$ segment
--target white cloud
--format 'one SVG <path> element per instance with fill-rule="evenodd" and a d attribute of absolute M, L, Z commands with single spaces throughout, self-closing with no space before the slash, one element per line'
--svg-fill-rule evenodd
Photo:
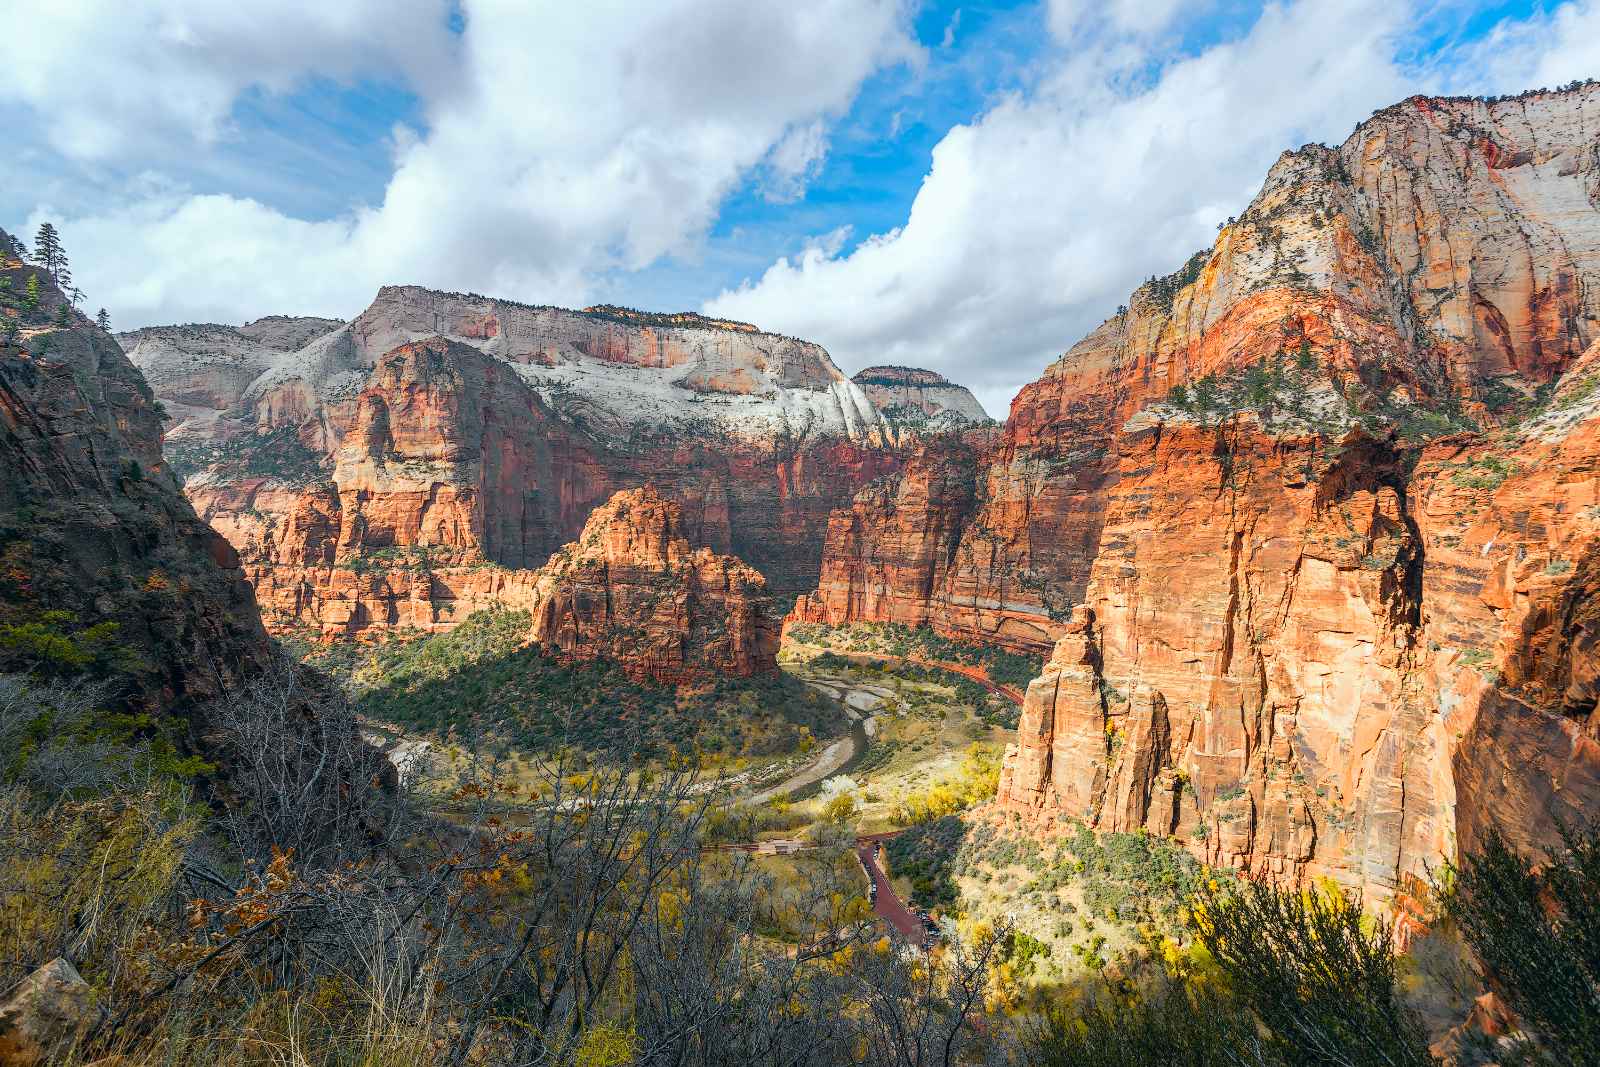
<path fill-rule="evenodd" d="M 819 244 L 772 264 L 761 277 L 707 301 L 708 312 L 759 323 L 822 342 L 847 369 L 884 361 L 929 366 L 972 386 L 991 412 L 1005 412 L 1016 389 L 1035 378 L 1050 359 L 1098 324 L 1147 276 L 1176 269 L 1193 250 L 1211 244 L 1216 224 L 1248 203 L 1279 152 L 1315 139 L 1335 144 L 1372 111 L 1418 91 L 1508 92 L 1600 74 L 1600 0 L 1582 0 L 1523 22 L 1508 22 L 1478 44 L 1432 59 L 1426 69 L 1407 68 L 1400 60 L 1414 13 L 1406 4 L 1377 0 L 1268 6 L 1244 38 L 1159 67 L 1152 79 L 1138 76 L 1156 56 L 1128 35 L 1166 27 L 1172 5 L 1142 5 L 1147 21 L 1136 22 L 1134 6 L 1053 0 L 1047 12 L 1053 34 L 1094 47 L 1069 47 L 1036 92 L 1008 98 L 943 138 L 905 224 L 840 255 Z"/>
<path fill-rule="evenodd" d="M 1171 24 L 1181 9 L 1195 15 L 1197 5 L 1192 3 L 1185 5 L 1179 0 L 1048 0 L 1046 15 L 1050 32 L 1059 40 L 1073 44 L 1084 35 L 1113 31 L 1124 34 L 1145 35 L 1157 33 Z"/>
<path fill-rule="evenodd" d="M 1471 93 L 1513 93 L 1532 88 L 1555 88 L 1575 80 L 1600 77 L 1600 0 L 1576 0 L 1548 13 L 1537 13 L 1525 20 L 1504 22 L 1482 40 L 1455 57 L 1450 69 L 1440 72 L 1455 90 Z"/>
<path fill-rule="evenodd" d="M 235 99 L 247 87 L 282 92 L 313 75 L 336 79 L 397 73 L 423 85 L 446 64 L 450 49 L 446 0 L 421 0 L 397 4 L 389 0 L 276 0 L 266 3 L 195 0 L 56 0 L 9 19 L 0 45 L 0 97 L 31 106 L 43 119 L 42 128 L 54 148 L 72 159 L 95 161 L 167 153 L 224 136 Z"/>
<path fill-rule="evenodd" d="M 809 181 L 819 170 L 827 152 L 828 144 L 827 128 L 825 122 L 818 120 L 808 124 L 792 127 L 769 153 L 767 159 L 768 177 L 763 187 L 768 199 L 777 202 L 793 201 L 802 196 Z"/>
<path fill-rule="evenodd" d="M 917 60 L 902 0 L 672 0 L 643 5 L 627 0 L 526 3 L 521 0 L 465 0 L 463 34 L 431 50 L 439 67 L 407 73 L 424 100 L 425 131 L 395 133 L 396 168 L 381 204 L 330 222 L 304 223 L 249 200 L 166 189 L 131 193 L 89 216 L 56 219 L 70 239 L 78 281 L 123 324 L 199 317 L 239 319 L 265 311 L 351 313 L 384 282 L 404 281 L 573 303 L 583 301 L 600 271 L 639 269 L 671 254 L 691 254 L 734 184 L 763 161 L 782 181 L 801 183 L 826 146 L 826 120 L 845 112 L 864 79 L 885 65 Z M 263 10 L 300 18 L 315 8 L 305 0 L 249 4 L 253 17 L 213 18 L 210 0 L 165 0 L 167 22 L 138 58 L 148 80 L 126 112 L 196 139 L 216 136 L 244 79 L 228 72 L 249 69 L 254 83 L 281 89 L 300 77 L 362 70 L 406 34 L 408 4 L 368 3 L 273 32 L 308 37 L 307 54 L 288 62 L 262 42 L 231 39 L 271 25 Z M 117 139 L 94 125 L 95 109 L 116 94 L 105 78 L 66 96 L 38 76 L 20 91 L 37 109 L 66 103 L 75 109 L 61 150 L 90 156 Z M 70 39 L 85 19 L 39 14 L 36 46 L 81 63 L 99 47 Z M 221 59 L 185 65 L 197 33 Z M 202 90 L 192 105 L 167 100 L 192 79 Z"/>
<path fill-rule="evenodd" d="M 706 310 L 818 340 L 848 369 L 882 361 L 928 366 L 974 386 L 990 411 L 1005 412 L 1015 388 L 1036 377 L 1048 360 L 1103 319 L 1144 276 L 1176 268 L 1194 249 L 1210 244 L 1217 223 L 1248 201 L 1279 152 L 1312 139 L 1342 140 L 1354 121 L 1418 88 L 1391 59 L 1406 16 L 1389 0 L 1333 5 L 1309 2 L 1267 10 L 1244 38 L 1167 66 L 1148 87 L 1130 94 L 1117 90 L 1125 70 L 1103 55 L 1068 54 L 1053 76 L 1030 95 L 1008 97 L 971 124 L 954 127 L 941 142 L 905 224 L 840 256 L 819 245 L 772 265 L 760 279 L 710 300 Z M 1137 52 L 1120 54 L 1133 67 L 1149 58 Z"/>
<path fill-rule="evenodd" d="M 957 8 L 946 25 L 942 36 L 940 48 L 949 49 L 954 45 L 960 25 L 962 10 Z"/>
<path fill-rule="evenodd" d="M 922 60 L 909 32 L 909 0 L 585 0 L 463 0 L 464 32 L 448 32 L 445 0 L 309 0 L 100 2 L 60 0 L 13 22 L 0 46 L 0 105 L 31 109 L 53 146 L 22 142 L 0 166 L 8 181 L 50 169 L 31 160 L 52 150 L 69 165 L 149 171 L 87 213 L 38 208 L 65 228 L 78 282 L 123 325 L 207 318 L 237 321 L 271 311 L 352 314 L 385 282 L 413 282 L 563 303 L 585 303 L 600 277 L 695 253 L 730 190 L 754 173 L 771 198 L 798 196 L 829 149 L 830 128 L 874 70 Z M 1050 0 L 1040 14 L 1057 42 L 1023 92 L 1001 97 L 943 138 L 904 224 L 854 245 L 847 226 L 822 234 L 751 282 L 707 301 L 706 309 L 823 342 L 848 369 L 881 361 L 928 365 L 975 386 L 990 411 L 1004 412 L 1013 391 L 1112 310 L 1142 277 L 1174 268 L 1250 199 L 1277 153 L 1311 139 L 1336 142 L 1373 109 L 1418 91 L 1505 92 L 1600 73 L 1600 0 L 1576 0 L 1408 69 L 1406 33 L 1423 0 L 1270 5 L 1241 38 L 1183 58 L 1169 55 L 1178 24 L 1197 9 L 1167 0 Z M 301 221 L 258 201 L 188 189 L 171 178 L 171 159 L 225 137 L 240 93 L 288 91 L 313 79 L 398 78 L 422 97 L 419 127 L 393 130 L 394 173 L 381 202 L 326 221 Z M 36 196 L 69 200 L 41 179 Z"/>

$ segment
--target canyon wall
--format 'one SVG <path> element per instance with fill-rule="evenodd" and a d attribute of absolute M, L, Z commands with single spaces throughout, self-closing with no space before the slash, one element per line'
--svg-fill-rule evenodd
<path fill-rule="evenodd" d="M 1600 474 L 1600 85 L 1494 101 L 1414 98 L 1373 115 L 1339 148 L 1312 146 L 1281 156 L 1252 205 L 1177 273 L 1142 285 L 1124 307 L 1023 389 L 971 492 L 939 477 L 940 459 L 925 454 L 833 516 L 818 590 L 800 602 L 796 615 L 827 623 L 888 618 L 1052 655 L 1031 688 L 1001 782 L 998 805 L 1047 827 L 1071 820 L 1174 835 L 1209 862 L 1293 880 L 1326 875 L 1375 899 L 1407 894 L 1445 857 L 1497 825 L 1525 846 L 1550 841 L 1555 817 L 1600 813 L 1596 708 Z M 927 515 L 929 549 L 887 516 L 902 508 Z"/>
<path fill-rule="evenodd" d="M 174 733 L 181 743 L 203 748 L 200 710 L 211 701 L 235 692 L 272 661 L 275 654 L 232 546 L 198 518 L 163 465 L 158 400 L 113 338 L 74 310 L 57 317 L 68 301 L 47 271 L 0 253 L 0 312 L 22 327 L 14 342 L 0 341 L 0 627 L 7 631 L 0 653 L 6 672 L 63 671 L 104 684 L 105 708 L 168 716 L 191 731 Z M 31 277 L 39 282 L 39 299 L 32 309 L 20 299 Z"/>
<path fill-rule="evenodd" d="M 479 607 L 505 599 L 561 546 L 577 537 L 591 511 L 621 489 L 651 485 L 679 504 L 684 532 L 692 542 L 743 559 L 769 577 L 775 595 L 790 596 L 816 586 L 829 514 L 862 487 L 898 470 L 906 452 L 934 434 L 924 411 L 911 421 L 881 410 L 814 344 L 692 314 L 656 315 L 610 307 L 573 311 L 395 286 L 352 322 L 319 330 L 309 321 L 280 319 L 275 338 L 230 338 L 221 327 L 166 327 L 139 332 L 135 350 L 172 417 L 166 452 L 198 510 L 238 548 L 271 627 L 332 637 L 393 628 L 447 629 Z M 298 348 L 272 346 L 297 326 L 307 341 Z"/>
<path fill-rule="evenodd" d="M 884 365 L 865 368 L 853 376 L 851 381 L 858 386 L 877 409 L 894 418 L 959 431 L 969 425 L 982 425 L 992 421 L 971 391 L 932 371 L 901 366 Z"/>
<path fill-rule="evenodd" d="M 1251 366 L 1311 361 L 1304 400 L 1333 431 L 1352 419 L 1426 434 L 1495 423 L 1575 359 L 1599 326 L 1593 316 L 1600 269 L 1600 233 L 1594 225 L 1596 88 L 1591 86 L 1494 102 L 1415 98 L 1373 116 L 1336 150 L 1315 145 L 1282 156 L 1251 207 L 1175 274 L 1143 285 L 1122 309 L 1020 392 L 978 487 L 977 505 L 954 550 L 926 588 L 897 590 L 890 600 L 926 599 L 925 615 L 949 632 L 1032 651 L 1047 651 L 1084 595 L 1100 549 L 1106 506 L 1120 474 L 1117 452 L 1124 423 L 1145 409 L 1158 407 L 1176 387 L 1202 389 L 1205 401 L 1231 405 L 1263 383 L 1240 381 Z M 863 617 L 850 605 L 871 599 L 825 578 L 811 611 L 837 623 Z M 823 570 L 840 576 L 868 546 L 829 544 Z"/>

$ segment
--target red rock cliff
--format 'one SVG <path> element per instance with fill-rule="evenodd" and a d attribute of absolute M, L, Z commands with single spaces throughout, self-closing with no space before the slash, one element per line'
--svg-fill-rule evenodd
<path fill-rule="evenodd" d="M 606 658 L 619 662 L 631 676 L 677 684 L 708 675 L 746 676 L 777 671 L 778 624 L 763 576 L 743 562 L 705 547 L 693 548 L 685 535 L 682 508 L 650 487 L 620 492 L 592 513 L 579 540 L 560 549 L 535 577 L 528 600 L 534 621 L 532 638 L 580 658 Z"/>
<path fill-rule="evenodd" d="M 1180 385 L 1213 388 L 1255 364 L 1308 359 L 1318 372 L 1304 399 L 1337 427 L 1352 417 L 1411 428 L 1498 420 L 1489 410 L 1522 397 L 1569 366 L 1596 332 L 1595 294 L 1600 291 L 1600 232 L 1595 225 L 1595 126 L 1600 90 L 1590 87 L 1495 102 L 1415 98 L 1375 115 L 1338 149 L 1313 146 L 1282 156 L 1253 205 L 1179 272 L 1141 287 L 1125 310 L 1092 333 L 1019 394 L 978 490 L 978 504 L 954 554 L 925 590 L 901 589 L 892 600 L 923 596 L 927 615 L 954 633 L 1037 651 L 1047 650 L 1084 594 L 1100 549 L 1109 494 L 1121 476 L 1116 450 L 1124 422 Z M 826 551 L 825 573 L 857 549 L 836 543 Z M 840 601 L 829 608 L 835 618 L 852 611 Z"/>
<path fill-rule="evenodd" d="M 73 311 L 60 326 L 55 315 L 67 301 L 48 272 L 0 252 L 0 314 L 20 321 L 21 331 L 15 343 L 0 342 L 0 625 L 52 627 L 70 635 L 100 627 L 101 643 L 123 651 L 105 666 L 113 684 L 106 697 L 144 711 L 190 716 L 201 705 L 238 688 L 275 655 L 233 548 L 197 517 L 162 464 L 160 409 L 149 388 L 113 338 Z M 19 299 L 34 276 L 39 282 L 38 306 L 30 309 Z"/>
<path fill-rule="evenodd" d="M 650 484 L 682 505 L 682 522 L 692 540 L 740 557 L 772 576 L 775 593 L 791 595 L 816 585 L 828 515 L 862 486 L 896 469 L 917 432 L 882 414 L 816 345 L 694 315 L 662 316 L 605 307 L 576 312 L 409 288 L 392 288 L 357 319 L 276 356 L 258 339 L 234 347 L 172 329 L 142 333 L 142 356 L 179 421 L 168 434 L 167 452 L 198 508 L 238 548 L 273 628 L 307 627 L 327 636 L 388 627 L 445 628 L 507 592 L 580 531 L 590 511 L 620 488 Z M 239 366 L 258 367 L 266 367 L 243 389 L 234 387 Z"/>
<path fill-rule="evenodd" d="M 1019 395 L 959 533 L 942 526 L 934 567 L 876 567 L 872 560 L 915 558 L 895 523 L 870 520 L 870 499 L 834 516 L 818 592 L 800 605 L 811 618 L 928 620 L 943 631 L 1054 652 L 1032 687 L 1000 787 L 1000 805 L 1046 823 L 1077 817 L 1100 827 L 1172 833 L 1209 861 L 1292 879 L 1325 873 L 1376 898 L 1390 896 L 1493 823 L 1526 844 L 1549 840 L 1555 815 L 1600 812 L 1595 642 L 1600 388 L 1600 85 L 1498 101 L 1414 99 L 1377 114 L 1336 150 L 1313 146 L 1281 157 L 1252 206 L 1176 274 L 1153 281 Z M 921 499 L 926 478 L 915 465 L 880 497 Z"/>

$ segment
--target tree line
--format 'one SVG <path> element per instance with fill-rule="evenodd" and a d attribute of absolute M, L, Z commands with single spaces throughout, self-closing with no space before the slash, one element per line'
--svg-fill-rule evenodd
<path fill-rule="evenodd" d="M 73 281 L 70 261 L 57 226 L 45 220 L 37 227 L 31 252 L 22 241 L 0 230 L 0 255 L 39 267 L 52 276 L 67 302 L 57 307 L 53 323 L 58 326 L 71 325 L 71 312 L 82 304 L 86 294 Z M 25 314 L 37 310 L 41 295 L 37 275 L 32 275 L 25 284 L 20 303 L 20 310 Z M 7 341 L 14 341 L 20 330 L 20 320 L 8 315 L 0 327 Z M 110 331 L 110 315 L 106 308 L 100 307 L 94 317 L 95 324 L 102 330 Z"/>

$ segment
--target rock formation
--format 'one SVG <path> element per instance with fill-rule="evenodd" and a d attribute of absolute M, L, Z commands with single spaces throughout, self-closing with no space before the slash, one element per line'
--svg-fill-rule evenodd
<path fill-rule="evenodd" d="M 968 389 L 954 383 L 934 371 L 898 366 L 873 366 L 859 372 L 850 379 L 859 386 L 877 410 L 898 421 L 941 427 L 945 429 L 959 429 L 969 424 L 982 425 L 991 421 L 982 406 Z"/>
<path fill-rule="evenodd" d="M 864 488 L 850 504 L 833 512 L 826 535 L 827 546 L 816 590 L 799 598 L 790 617 L 796 621 L 840 625 L 860 619 L 917 625 L 948 625 L 930 592 L 953 564 L 977 504 L 978 479 L 987 446 L 993 443 L 993 432 L 971 431 L 930 438 L 908 457 L 903 471 Z"/>
<path fill-rule="evenodd" d="M 945 632 L 1054 653 L 1033 686 L 1001 782 L 999 805 L 1049 825 L 1068 819 L 1175 835 L 1208 861 L 1292 880 L 1325 874 L 1376 899 L 1406 893 L 1437 860 L 1496 824 L 1525 846 L 1550 841 L 1554 817 L 1600 813 L 1600 722 L 1596 713 L 1600 589 L 1600 84 L 1495 101 L 1414 98 L 1376 114 L 1337 149 L 1312 146 L 1281 156 L 1253 204 L 1173 276 L 1153 280 L 1021 393 L 970 501 L 958 492 L 959 532 L 942 519 L 933 567 L 883 564 L 921 558 L 864 493 L 831 523 L 821 588 L 799 608 L 826 621 L 925 619 Z M 915 462 L 875 499 L 921 501 L 929 477 Z"/>
<path fill-rule="evenodd" d="M 591 514 L 579 539 L 559 550 L 534 578 L 528 604 L 534 620 L 532 638 L 581 659 L 604 658 L 618 662 L 631 677 L 672 684 L 718 675 L 746 676 L 777 671 L 778 621 L 762 575 L 735 557 L 718 555 L 707 547 L 692 548 L 685 535 L 681 506 L 646 487 L 620 492 Z"/>
<path fill-rule="evenodd" d="M 41 296 L 34 312 L 7 306 L 8 316 L 20 313 L 24 326 L 15 344 L 0 343 L 0 625 L 54 628 L 70 634 L 97 630 L 127 654 L 116 661 L 120 695 L 150 710 L 184 709 L 227 692 L 266 663 L 273 652 L 233 547 L 198 518 L 163 465 L 161 420 L 155 396 L 112 338 L 73 311 L 62 327 L 51 311 L 68 303 L 47 272 L 12 259 L 0 259 L 0 287 L 8 301 L 25 291 L 29 278 L 39 278 Z"/>
<path fill-rule="evenodd" d="M 69 961 L 59 957 L 34 970 L 0 1002 L 0 1067 L 39 1067 L 60 1060 L 95 1018 L 94 992 Z"/>
<path fill-rule="evenodd" d="M 504 592 L 580 532 L 590 511 L 619 489 L 650 484 L 680 504 L 690 540 L 746 560 L 771 577 L 775 593 L 789 596 L 816 585 L 829 513 L 863 486 L 898 469 L 907 450 L 959 421 L 949 410 L 930 420 L 927 407 L 962 407 L 960 387 L 930 385 L 915 418 L 883 412 L 813 344 L 698 315 L 656 315 L 610 307 L 573 311 L 409 288 L 385 288 L 362 316 L 319 334 L 314 324 L 282 319 L 270 338 L 258 328 L 179 327 L 138 332 L 135 351 L 174 418 L 166 453 L 201 513 L 239 549 L 270 626 L 332 636 L 388 627 L 447 628 Z M 314 335 L 302 348 L 286 350 L 287 339 Z"/>
<path fill-rule="evenodd" d="M 114 335 L 127 355 L 161 399 L 171 421 L 213 418 L 237 404 L 245 389 L 284 353 L 295 350 L 343 324 L 340 320 L 273 316 L 237 328 L 218 324 L 197 324 L 146 328 Z"/>
<path fill-rule="evenodd" d="M 113 337 L 71 309 L 57 284 L 40 268 L 0 254 L 0 312 L 23 326 L 15 341 L 0 340 L 0 673 L 82 687 L 97 732 L 74 759 L 93 767 L 95 743 L 113 744 L 122 730 L 145 729 L 204 761 L 197 786 L 210 803 L 236 807 L 235 829 L 272 831 L 254 820 L 263 779 L 243 772 L 240 763 L 280 743 L 291 752 L 271 775 L 274 793 L 307 797 L 315 787 L 338 795 L 337 813 L 302 838 L 301 862 L 318 862 L 312 848 L 367 849 L 380 831 L 394 770 L 382 754 L 362 742 L 324 677 L 290 662 L 265 629 L 233 546 L 199 518 L 163 462 L 160 405 Z M 260 744 L 245 754 L 240 722 L 257 731 Z M 270 722 L 223 712 L 269 708 Z"/>
<path fill-rule="evenodd" d="M 1600 236 L 1593 222 L 1597 183 L 1592 114 L 1598 90 L 1592 87 L 1493 102 L 1416 98 L 1377 114 L 1336 150 L 1314 145 L 1281 157 L 1253 205 L 1175 274 L 1141 286 L 1125 309 L 1083 340 L 1019 395 L 978 489 L 978 504 L 955 552 L 924 593 L 908 588 L 893 599 L 925 595 L 928 616 L 952 632 L 1034 651 L 1047 650 L 1084 594 L 1102 539 L 1105 506 L 1118 478 L 1117 443 L 1125 423 L 1147 408 L 1158 419 L 1173 387 L 1200 387 L 1207 401 L 1233 403 L 1251 383 L 1236 381 L 1250 366 L 1309 360 L 1316 373 L 1303 400 L 1333 432 L 1356 417 L 1413 431 L 1496 421 L 1492 409 L 1518 402 L 1572 361 L 1594 334 Z M 830 545 L 825 569 L 848 552 Z"/>

